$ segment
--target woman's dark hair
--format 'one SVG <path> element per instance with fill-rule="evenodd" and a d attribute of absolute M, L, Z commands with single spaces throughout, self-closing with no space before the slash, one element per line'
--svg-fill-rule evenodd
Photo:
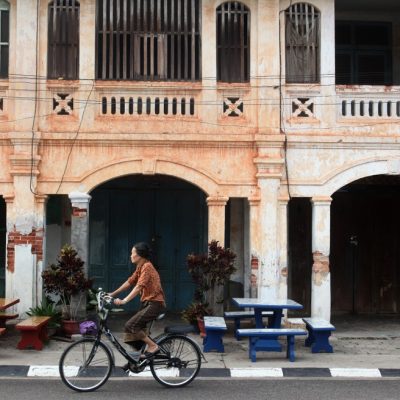
<path fill-rule="evenodd" d="M 141 257 L 146 259 L 150 259 L 152 252 L 151 248 L 147 243 L 143 242 L 138 242 L 140 243 L 136 243 L 133 247 L 136 249 L 136 253 Z"/>

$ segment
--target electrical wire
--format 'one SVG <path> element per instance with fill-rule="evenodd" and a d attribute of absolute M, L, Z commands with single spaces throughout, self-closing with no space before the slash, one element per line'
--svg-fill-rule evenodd
<path fill-rule="evenodd" d="M 30 192 L 36 196 L 40 195 L 34 190 L 32 185 L 33 181 L 33 169 L 35 161 L 34 152 L 35 130 L 37 107 L 38 97 L 37 99 L 38 94 L 37 90 L 38 84 L 37 76 L 38 68 L 39 41 L 39 17 L 40 1 L 36 0 L 36 40 L 35 45 L 36 49 L 35 53 L 35 76 L 36 74 L 35 84 L 34 110 L 32 121 L 31 138 L 31 160 L 30 183 Z"/>
<path fill-rule="evenodd" d="M 279 125 L 280 131 L 284 136 L 284 144 L 283 148 L 284 154 L 284 162 L 286 177 L 286 183 L 289 200 L 291 200 L 290 184 L 288 162 L 288 142 L 287 133 L 284 125 L 283 96 L 283 89 L 282 85 L 283 73 L 282 51 L 281 18 L 281 14 L 287 10 L 280 10 L 278 18 L 278 22 L 279 36 L 278 40 L 279 44 L 279 104 L 279 114 L 280 112 Z M 292 5 L 292 0 L 290 0 L 290 5 L 286 8 L 289 9 Z"/>
<path fill-rule="evenodd" d="M 71 144 L 67 159 L 65 165 L 63 173 L 59 183 L 59 185 L 55 193 L 57 195 L 59 191 L 63 182 L 68 166 L 71 155 L 77 139 L 83 122 L 89 99 L 92 93 L 94 86 L 94 82 L 93 80 L 92 90 L 90 91 L 83 109 L 78 128 Z"/>

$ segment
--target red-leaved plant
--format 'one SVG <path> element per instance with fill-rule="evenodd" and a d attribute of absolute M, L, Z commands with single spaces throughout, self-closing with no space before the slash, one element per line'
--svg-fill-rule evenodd
<path fill-rule="evenodd" d="M 60 301 L 63 307 L 64 314 L 69 310 L 69 315 L 64 315 L 65 318 L 70 319 L 76 319 L 76 315 L 80 306 L 79 302 L 73 310 L 71 306 L 71 296 L 84 292 L 92 286 L 92 280 L 87 278 L 83 269 L 84 263 L 78 256 L 76 251 L 71 245 L 66 245 L 62 248 L 56 263 L 49 266 L 42 274 L 43 283 L 44 289 L 47 294 L 53 294 L 60 297 Z"/>
<path fill-rule="evenodd" d="M 204 254 L 188 254 L 187 261 L 188 270 L 196 286 L 194 297 L 194 302 L 207 305 L 209 304 L 212 310 L 218 315 L 222 313 L 223 295 L 223 287 L 228 281 L 230 277 L 236 270 L 234 263 L 236 255 L 231 249 L 220 246 L 218 241 L 213 240 L 209 244 L 208 249 L 208 253 Z"/>

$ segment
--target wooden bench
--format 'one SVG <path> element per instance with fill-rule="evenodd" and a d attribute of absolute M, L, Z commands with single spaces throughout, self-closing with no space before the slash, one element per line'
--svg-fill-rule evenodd
<path fill-rule="evenodd" d="M 0 327 L 0 336 L 4 334 L 6 332 L 6 328 L 4 328 Z"/>
<path fill-rule="evenodd" d="M 254 318 L 256 316 L 255 315 L 254 311 L 231 311 L 227 312 L 224 312 L 224 315 L 225 319 L 232 319 L 234 320 L 235 328 L 235 335 L 237 340 L 240 340 L 240 337 L 237 336 L 237 330 L 241 328 L 240 324 L 242 319 Z M 263 311 L 262 314 L 263 317 L 270 317 L 274 314 L 273 313 L 272 311 Z"/>
<path fill-rule="evenodd" d="M 31 317 L 19 323 L 15 326 L 17 330 L 21 331 L 21 339 L 16 347 L 21 350 L 31 346 L 40 351 L 43 347 L 43 341 L 48 340 L 47 333 L 47 324 L 51 318 L 46 316 L 41 317 Z"/>
<path fill-rule="evenodd" d="M 256 362 L 256 352 L 261 350 L 262 351 L 267 351 L 262 342 L 263 339 L 274 339 L 280 336 L 287 336 L 287 352 L 286 356 L 291 362 L 295 362 L 295 336 L 306 335 L 307 331 L 300 329 L 278 329 L 262 328 L 260 329 L 239 329 L 237 333 L 239 337 L 249 337 L 249 357 L 252 362 Z"/>
<path fill-rule="evenodd" d="M 206 336 L 203 340 L 203 351 L 206 352 L 215 351 L 220 352 L 224 352 L 223 336 L 227 328 L 225 321 L 223 317 L 205 316 L 204 321 Z"/>
<path fill-rule="evenodd" d="M 13 313 L 0 312 L 0 328 L 5 328 L 6 326 L 6 321 L 12 319 L 18 318 L 19 314 Z"/>
<path fill-rule="evenodd" d="M 314 353 L 322 352 L 333 353 L 333 348 L 329 342 L 329 338 L 331 334 L 336 328 L 326 320 L 314 318 L 303 318 L 303 322 L 304 321 L 309 334 L 307 339 L 305 341 L 305 346 L 310 347 L 313 354 Z"/>

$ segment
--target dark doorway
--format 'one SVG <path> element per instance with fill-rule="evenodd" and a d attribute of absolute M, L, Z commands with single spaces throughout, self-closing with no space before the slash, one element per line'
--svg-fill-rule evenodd
<path fill-rule="evenodd" d="M 169 310 L 180 311 L 192 301 L 194 287 L 186 266 L 186 256 L 190 253 L 204 252 L 207 247 L 207 208 L 204 193 L 196 187 L 182 180 L 161 175 L 153 176 L 134 175 L 115 179 L 100 186 L 93 191 L 90 206 L 90 236 L 89 275 L 95 279 L 95 285 L 111 291 L 127 279 L 134 269 L 130 261 L 130 251 L 135 242 L 144 241 L 151 245 L 154 253 L 153 261 L 160 274 Z"/>
<path fill-rule="evenodd" d="M 331 254 L 330 258 L 332 297 L 332 313 L 341 313 L 390 314 L 399 312 L 400 304 L 400 235 L 399 231 L 400 221 L 400 177 L 379 175 L 362 179 L 342 188 L 334 194 L 331 211 Z"/>
<path fill-rule="evenodd" d="M 288 260 L 289 265 L 288 272 L 288 297 L 298 302 L 304 306 L 304 309 L 299 312 L 290 312 L 291 315 L 299 314 L 306 315 L 310 315 L 311 305 L 311 284 L 312 258 L 312 229 L 311 225 L 312 209 L 311 200 L 308 198 L 292 198 L 289 203 L 289 208 L 288 249 L 289 249 Z"/>

